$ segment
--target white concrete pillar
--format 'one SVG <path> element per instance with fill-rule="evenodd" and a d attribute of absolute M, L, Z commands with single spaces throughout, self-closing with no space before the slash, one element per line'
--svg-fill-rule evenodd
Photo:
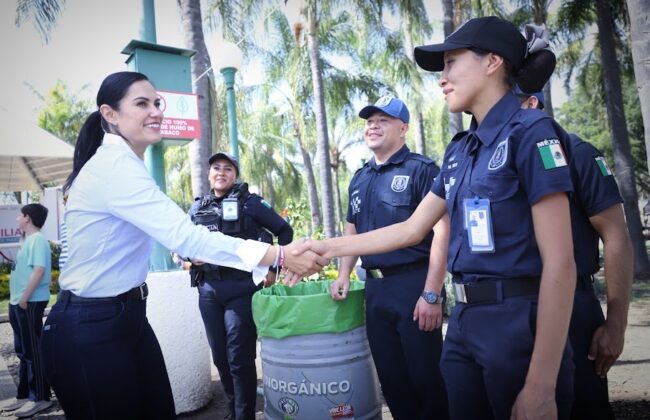
<path fill-rule="evenodd" d="M 203 324 L 198 307 L 198 289 L 189 287 L 189 272 L 183 271 L 149 273 L 147 280 L 149 295 L 147 302 L 147 317 L 155 332 L 161 346 L 172 388 L 177 414 L 196 410 L 203 407 L 210 401 L 211 367 L 211 356 Z"/>

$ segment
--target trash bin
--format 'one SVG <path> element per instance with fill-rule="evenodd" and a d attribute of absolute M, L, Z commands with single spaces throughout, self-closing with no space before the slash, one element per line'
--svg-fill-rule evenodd
<path fill-rule="evenodd" d="M 253 314 L 260 339 L 265 403 L 264 410 L 265 418 L 271 420 L 354 419 L 381 419 L 381 406 L 377 379 L 366 337 L 364 313 L 363 282 L 352 281 L 347 300 L 336 302 L 329 297 L 329 281 L 302 282 L 292 288 L 279 284 L 259 291 L 253 297 Z"/>

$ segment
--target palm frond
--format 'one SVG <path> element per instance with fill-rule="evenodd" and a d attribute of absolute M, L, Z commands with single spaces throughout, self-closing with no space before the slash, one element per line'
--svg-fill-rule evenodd
<path fill-rule="evenodd" d="M 19 27 L 27 20 L 31 21 L 38 33 L 43 44 L 48 44 L 51 34 L 51 32 L 55 25 L 58 18 L 65 6 L 65 0 L 17 0 L 15 25 Z"/>

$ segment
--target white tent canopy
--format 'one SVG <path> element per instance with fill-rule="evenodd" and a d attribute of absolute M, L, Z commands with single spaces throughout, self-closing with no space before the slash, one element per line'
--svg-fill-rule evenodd
<path fill-rule="evenodd" d="M 72 170 L 72 162 L 75 148 L 34 124 L 23 121 L 5 109 L 0 108 L 0 190 L 5 192 L 42 190 L 46 186 L 62 185 Z"/>

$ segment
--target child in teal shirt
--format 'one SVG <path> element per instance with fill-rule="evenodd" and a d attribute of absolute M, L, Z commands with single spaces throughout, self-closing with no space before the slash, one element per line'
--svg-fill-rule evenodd
<path fill-rule="evenodd" d="M 29 204 L 22 207 L 17 219 L 18 226 L 23 232 L 25 239 L 17 255 L 10 279 L 10 295 L 9 316 L 14 335 L 15 352 L 20 361 L 18 390 L 16 398 L 1 408 L 5 411 L 17 410 L 13 413 L 18 417 L 29 417 L 50 407 L 50 388 L 43 373 L 38 343 L 43 325 L 43 313 L 49 299 L 49 285 L 51 278 L 51 253 L 49 243 L 40 230 L 45 222 L 48 210 L 40 204 Z"/>

